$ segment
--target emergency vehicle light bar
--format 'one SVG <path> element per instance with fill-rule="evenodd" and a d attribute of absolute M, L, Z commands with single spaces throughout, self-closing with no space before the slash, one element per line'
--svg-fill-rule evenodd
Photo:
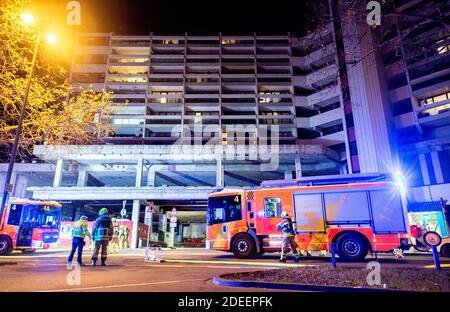
<path fill-rule="evenodd" d="M 367 174 L 360 174 L 338 175 L 317 176 L 313 177 L 306 177 L 297 179 L 279 180 L 273 180 L 263 181 L 261 184 L 262 187 L 276 187 L 299 186 L 315 186 L 320 185 L 341 184 L 345 184 L 362 182 L 366 182 L 387 181 L 392 180 L 391 176 L 387 174 L 375 173 L 369 173 Z"/>

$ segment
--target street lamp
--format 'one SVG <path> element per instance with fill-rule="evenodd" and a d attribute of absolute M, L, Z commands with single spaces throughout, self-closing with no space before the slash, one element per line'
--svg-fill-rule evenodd
<path fill-rule="evenodd" d="M 6 204 L 7 197 L 12 191 L 11 179 L 13 171 L 15 160 L 17 153 L 19 141 L 22 129 L 23 121 L 25 115 L 29 92 L 32 78 L 36 62 L 38 50 L 40 42 L 41 35 L 40 34 L 40 30 L 38 29 L 36 37 L 33 55 L 32 60 L 27 79 L 26 84 L 23 102 L 20 109 L 20 116 L 18 122 L 15 136 L 13 144 L 4 185 L 0 209 L 0 218 L 2 217 L 3 209 Z M 34 17 L 29 13 L 23 13 L 21 16 L 24 23 L 30 25 L 34 25 L 35 23 Z M 54 34 L 49 33 L 46 38 L 47 42 L 51 44 L 55 44 L 57 40 Z"/>

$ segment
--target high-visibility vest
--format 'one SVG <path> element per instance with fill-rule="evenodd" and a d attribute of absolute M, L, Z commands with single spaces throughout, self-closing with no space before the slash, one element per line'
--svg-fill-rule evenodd
<path fill-rule="evenodd" d="M 78 220 L 74 225 L 74 227 L 72 231 L 72 237 L 85 238 L 85 236 L 90 236 L 89 230 L 88 229 L 87 222 L 83 220 Z"/>

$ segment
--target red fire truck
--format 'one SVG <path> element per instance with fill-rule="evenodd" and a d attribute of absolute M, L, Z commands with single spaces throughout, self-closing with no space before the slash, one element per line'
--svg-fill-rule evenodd
<path fill-rule="evenodd" d="M 349 261 L 358 261 L 364 259 L 368 252 L 389 252 L 396 248 L 409 249 L 409 230 L 407 212 L 404 203 L 404 188 L 398 182 L 383 175 L 355 175 L 309 178 L 263 182 L 261 187 L 244 189 L 226 189 L 211 193 L 208 200 L 207 223 L 207 248 L 233 252 L 237 258 L 246 258 L 265 252 L 278 252 L 281 248 L 281 235 L 276 226 L 281 220 L 281 211 L 287 211 L 296 221 L 296 240 L 300 250 L 324 250 L 329 251 L 331 244 L 335 244 L 337 254 L 343 259 Z"/>
<path fill-rule="evenodd" d="M 16 199 L 12 198 L 7 203 L 0 218 L 0 255 L 8 255 L 14 250 L 20 250 L 25 253 L 31 253 L 39 249 L 46 249 L 58 242 L 61 217 L 61 204 L 51 201 L 41 201 L 26 199 Z"/>

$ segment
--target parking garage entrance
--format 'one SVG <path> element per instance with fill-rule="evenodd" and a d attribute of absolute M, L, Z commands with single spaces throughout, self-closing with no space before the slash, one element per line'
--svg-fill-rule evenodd
<path fill-rule="evenodd" d="M 62 225 L 63 229 L 61 239 L 61 244 L 64 245 L 70 241 L 71 226 L 83 215 L 88 216 L 88 221 L 92 222 L 97 218 L 99 210 L 105 206 L 108 210 L 110 215 L 116 217 L 119 223 L 126 225 L 130 228 L 130 241 L 129 245 L 132 246 L 132 228 L 137 226 L 136 239 L 136 247 L 144 247 L 148 244 L 158 244 L 164 247 L 171 245 L 172 241 L 170 229 L 170 213 L 174 207 L 177 211 L 177 222 L 175 227 L 173 242 L 175 247 L 204 247 L 206 238 L 206 213 L 207 201 L 177 200 L 143 200 L 139 201 L 139 216 L 133 220 L 133 200 L 90 200 L 86 201 L 74 200 L 60 201 L 63 206 L 62 219 Z M 138 220 L 137 225 L 135 220 Z M 152 207 L 151 212 L 149 208 Z"/>

